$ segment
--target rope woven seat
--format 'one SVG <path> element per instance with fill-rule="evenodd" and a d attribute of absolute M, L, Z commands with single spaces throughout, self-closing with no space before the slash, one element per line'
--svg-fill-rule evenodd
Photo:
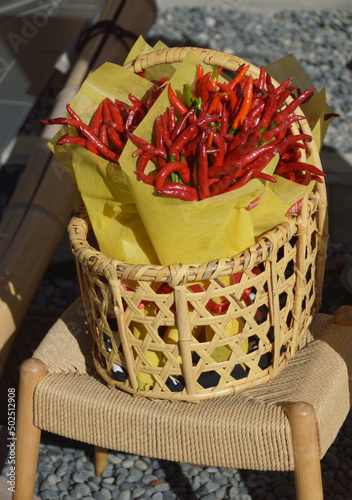
<path fill-rule="evenodd" d="M 352 366 L 352 327 L 334 324 L 332 315 L 315 314 L 310 330 L 315 340 L 299 350 L 283 372 L 268 383 L 224 397 L 210 399 L 197 404 L 140 398 L 110 387 L 96 374 L 91 352 L 92 342 L 81 299 L 77 300 L 53 326 L 28 362 L 45 367 L 34 390 L 33 421 L 35 430 L 41 429 L 94 445 L 99 448 L 110 449 L 175 461 L 181 461 L 198 464 L 261 470 L 293 470 L 297 468 L 290 413 L 295 403 L 304 402 L 308 409 L 313 407 L 317 422 L 318 464 L 334 440 L 350 409 L 350 395 L 348 367 Z M 27 455 L 33 456 L 23 435 L 19 434 L 16 465 L 18 492 L 22 484 L 22 453 L 26 450 L 26 463 L 34 461 Z M 323 498 L 309 495 L 297 498 Z M 28 498 L 15 494 L 14 498 Z M 308 489 L 315 485 L 312 479 Z"/>

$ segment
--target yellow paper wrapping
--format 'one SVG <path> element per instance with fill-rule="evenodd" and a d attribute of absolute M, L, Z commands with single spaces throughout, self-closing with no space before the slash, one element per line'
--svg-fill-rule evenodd
<path fill-rule="evenodd" d="M 164 196 L 156 195 L 153 187 L 137 180 L 134 172 L 137 168 L 136 161 L 131 155 L 137 147 L 129 141 L 120 157 L 120 162 L 145 227 L 161 264 L 205 262 L 235 255 L 253 244 L 260 235 L 285 220 L 287 211 L 312 188 L 299 185 L 277 176 L 277 184 L 254 179 L 241 189 L 196 202 L 189 202 Z M 204 64 L 190 50 L 169 82 L 175 92 L 182 92 L 185 83 L 193 84 L 197 65 L 202 63 L 205 73 L 212 68 Z M 154 123 L 157 116 L 163 113 L 170 104 L 167 93 L 164 92 L 135 131 L 135 135 L 148 141 L 152 141 Z M 250 210 L 246 207 L 261 194 L 263 195 L 258 206 Z M 270 174 L 274 171 L 278 158 L 275 158 L 264 170 Z"/>
<path fill-rule="evenodd" d="M 137 180 L 135 173 L 137 160 L 131 154 L 138 148 L 129 140 L 120 156 L 119 165 L 107 161 L 80 147 L 73 145 L 56 146 L 57 136 L 51 142 L 50 147 L 75 180 L 84 202 L 101 251 L 108 256 L 135 264 L 160 264 L 205 262 L 234 255 L 254 244 L 260 235 L 284 221 L 290 207 L 312 189 L 313 183 L 307 187 L 289 181 L 277 175 L 277 184 L 256 179 L 251 180 L 246 186 L 228 193 L 196 202 L 189 202 L 165 196 L 156 195 L 153 187 Z M 173 89 L 182 92 L 185 83 L 193 84 L 198 63 L 202 64 L 205 72 L 213 69 L 203 63 L 190 51 L 181 63 L 164 65 L 146 70 L 146 80 L 120 66 L 109 63 L 105 64 L 88 77 L 71 103 L 72 107 L 87 124 L 99 103 L 106 97 L 129 103 L 128 94 L 132 93 L 141 100 L 146 97 L 152 85 L 147 79 L 169 78 Z M 293 55 L 270 65 L 266 69 L 279 83 L 293 75 L 295 84 L 303 90 L 313 86 Z M 311 119 L 313 136 L 320 150 L 329 122 L 323 122 L 323 116 L 326 111 L 325 94 L 322 90 L 304 106 L 304 111 Z M 135 135 L 152 142 L 155 119 L 170 105 L 167 92 L 163 92 L 135 131 Z M 159 42 L 153 49 L 140 38 L 132 49 L 126 61 L 131 61 L 140 53 L 144 53 L 166 47 Z M 265 172 L 272 174 L 278 160 L 278 156 L 266 167 Z M 260 203 L 250 211 L 247 206 L 261 195 Z M 315 163 L 312 154 L 308 159 L 308 163 Z"/>

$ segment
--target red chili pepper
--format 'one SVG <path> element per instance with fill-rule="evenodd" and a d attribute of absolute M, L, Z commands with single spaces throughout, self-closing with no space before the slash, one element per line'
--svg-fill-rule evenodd
<path fill-rule="evenodd" d="M 103 154 L 106 158 L 114 162 L 118 163 L 118 155 L 112 151 L 100 141 L 98 137 L 93 133 L 90 127 L 82 122 L 82 121 L 64 118 L 58 117 L 60 118 L 56 118 L 45 120 L 41 120 L 47 124 L 51 124 L 70 125 L 79 129 L 85 137 L 91 141 L 99 152 Z"/>
<path fill-rule="evenodd" d="M 293 87 L 288 87 L 281 93 L 277 99 L 277 108 L 278 110 L 290 95 Z"/>
<path fill-rule="evenodd" d="M 186 114 L 181 118 L 171 134 L 171 141 L 174 141 L 176 137 L 180 134 L 181 131 L 185 129 L 186 126 L 188 121 L 192 121 L 191 117 L 195 117 L 194 121 L 197 119 L 193 108 L 189 109 Z"/>
<path fill-rule="evenodd" d="M 253 176 L 253 178 L 260 178 L 267 181 L 274 183 L 277 183 L 277 179 L 276 179 L 272 176 L 271 175 L 266 173 L 259 170 L 255 170 Z"/>
<path fill-rule="evenodd" d="M 315 89 L 309 89 L 302 93 L 295 99 L 284 109 L 275 116 L 275 120 L 278 124 L 279 123 L 283 122 L 289 115 L 295 111 L 297 107 L 301 104 L 314 93 Z"/>
<path fill-rule="evenodd" d="M 195 81 L 194 90 L 194 97 L 199 97 L 199 85 L 202 78 L 204 74 L 204 70 L 202 65 L 198 64 L 198 68 L 196 77 Z"/>
<path fill-rule="evenodd" d="M 106 122 L 111 123 L 109 122 L 113 121 L 109 106 L 109 101 L 112 102 L 112 101 L 107 98 L 106 98 L 102 101 L 103 103 L 103 121 Z"/>
<path fill-rule="evenodd" d="M 211 75 L 211 72 L 207 72 L 202 78 L 199 85 L 199 94 L 201 99 L 203 103 L 206 103 L 208 101 L 209 97 L 209 92 L 208 83 L 210 79 Z"/>
<path fill-rule="evenodd" d="M 103 113 L 102 115 L 103 109 L 103 102 L 101 102 L 92 117 L 90 124 L 92 130 L 95 135 L 98 135 L 100 127 L 103 121 Z"/>
<path fill-rule="evenodd" d="M 219 131 L 220 136 L 224 138 L 227 133 L 228 129 L 228 110 L 224 105 L 221 115 L 221 123 Z"/>
<path fill-rule="evenodd" d="M 107 131 L 107 127 L 106 123 L 103 123 L 101 126 L 99 133 L 99 137 L 102 143 L 106 145 L 107 146 L 109 145 L 108 140 Z"/>
<path fill-rule="evenodd" d="M 125 146 L 125 143 L 122 141 L 120 136 L 112 126 L 108 126 L 107 129 L 107 133 L 109 137 L 114 145 L 121 153 Z"/>
<path fill-rule="evenodd" d="M 138 172 L 140 173 L 144 173 L 144 171 L 148 163 L 152 158 L 152 154 L 148 152 L 144 152 L 139 158 L 138 162 L 137 163 Z"/>
<path fill-rule="evenodd" d="M 199 199 L 205 199 L 209 197 L 210 193 L 208 181 L 208 161 L 206 147 L 203 141 L 202 143 L 201 141 L 199 153 L 197 173 L 198 183 Z"/>
<path fill-rule="evenodd" d="M 237 84 L 241 81 L 247 72 L 250 67 L 250 65 L 247 65 L 243 64 L 238 68 L 237 73 L 233 80 L 228 84 L 229 89 L 232 90 L 234 89 Z"/>
<path fill-rule="evenodd" d="M 220 102 L 222 98 L 223 98 L 227 95 L 229 95 L 225 92 L 217 92 L 213 97 L 208 108 L 208 113 L 211 114 L 215 113 L 216 112 Z"/>
<path fill-rule="evenodd" d="M 254 170 L 250 170 L 246 172 L 245 175 L 238 180 L 233 183 L 222 192 L 225 193 L 226 193 L 237 189 L 244 186 L 245 185 L 251 180 L 254 174 Z"/>
<path fill-rule="evenodd" d="M 251 103 L 253 94 L 253 80 L 252 75 L 249 75 L 246 86 L 245 91 L 244 97 L 239 111 L 236 115 L 232 125 L 233 128 L 236 129 L 243 123 L 244 118 L 247 114 L 250 108 Z"/>
<path fill-rule="evenodd" d="M 141 100 L 139 99 L 131 93 L 130 94 L 129 92 L 128 97 L 130 101 L 133 105 L 143 109 L 144 107 L 144 106 Z"/>
<path fill-rule="evenodd" d="M 313 165 L 308 164 L 303 162 L 291 162 L 289 163 L 285 163 L 281 165 L 278 169 L 280 172 L 287 172 L 308 171 L 312 173 L 313 174 L 321 176 L 325 176 L 324 172 Z"/>
<path fill-rule="evenodd" d="M 182 116 L 186 114 L 188 110 L 187 109 L 181 102 L 177 97 L 174 91 L 171 86 L 171 84 L 169 84 L 168 87 L 168 95 L 171 103 L 174 107 L 180 114 Z"/>
<path fill-rule="evenodd" d="M 159 193 L 162 194 L 181 199 L 185 201 L 198 201 L 198 195 L 196 189 L 191 187 L 186 184 L 174 183 L 165 183 Z"/>
<path fill-rule="evenodd" d="M 67 103 L 66 108 L 70 116 L 74 119 L 81 121 L 81 119 L 78 114 L 73 111 L 69 103 L 68 105 Z"/>
<path fill-rule="evenodd" d="M 173 156 L 176 155 L 181 152 L 182 148 L 184 147 L 186 143 L 192 141 L 198 133 L 198 126 L 194 123 L 193 123 L 180 133 L 169 149 L 169 155 Z"/>
<path fill-rule="evenodd" d="M 87 139 L 86 146 L 87 150 L 88 150 L 93 153 L 97 155 L 99 155 L 99 151 L 97 149 L 91 141 Z"/>
<path fill-rule="evenodd" d="M 337 113 L 326 113 L 328 114 L 324 114 L 324 121 L 328 120 L 332 118 L 335 118 L 341 116 Z"/>
<path fill-rule="evenodd" d="M 174 106 L 170 106 L 167 110 L 168 122 L 168 127 L 170 134 L 174 130 L 176 123 L 175 110 Z"/>
<path fill-rule="evenodd" d="M 216 148 L 217 146 L 218 151 L 215 158 L 214 162 L 213 167 L 220 166 L 223 164 L 224 159 L 226 151 L 225 141 L 224 140 L 223 136 L 219 133 L 214 132 L 213 134 L 213 138 Z"/>
<path fill-rule="evenodd" d="M 277 99 L 280 95 L 281 95 L 283 91 L 287 89 L 287 88 L 291 83 L 293 79 L 294 78 L 289 78 L 281 84 L 275 89 Z"/>
<path fill-rule="evenodd" d="M 265 75 L 265 71 L 263 66 L 261 66 L 257 84 L 256 87 L 259 91 L 263 92 L 265 83 L 266 76 Z"/>
<path fill-rule="evenodd" d="M 223 165 L 211 167 L 210 166 L 208 174 L 210 178 L 215 177 L 219 175 L 224 175 L 229 174 L 239 168 L 243 168 L 249 164 L 259 156 L 265 152 L 269 150 L 276 150 L 275 155 L 280 149 L 280 141 L 275 141 L 263 145 L 255 149 L 251 149 L 246 155 L 240 156 L 238 160 L 228 163 L 225 158 Z"/>
<path fill-rule="evenodd" d="M 295 122 L 300 120 L 305 119 L 305 116 L 299 115 L 290 115 L 283 121 L 277 125 L 273 128 L 263 134 L 262 138 L 265 142 L 277 136 L 282 132 L 286 132 L 291 125 Z"/>
<path fill-rule="evenodd" d="M 208 115 L 200 117 L 194 122 L 194 125 L 198 126 L 200 129 L 204 130 L 208 130 L 208 127 L 210 124 L 218 119 L 218 115 Z"/>
<path fill-rule="evenodd" d="M 70 136 L 67 134 L 66 134 L 60 138 L 57 142 L 56 144 L 59 145 L 70 143 L 76 144 L 83 147 L 86 147 L 87 143 L 87 142 L 86 138 L 75 136 Z"/>
<path fill-rule="evenodd" d="M 164 167 L 159 171 L 157 176 L 155 186 L 158 193 L 162 190 L 165 180 L 172 172 L 178 171 L 180 173 L 182 180 L 186 183 L 190 183 L 190 169 L 183 163 L 175 161 L 176 162 L 172 162 L 166 163 Z"/>
<path fill-rule="evenodd" d="M 268 127 L 273 116 L 276 110 L 276 97 L 275 88 L 272 83 L 271 78 L 268 73 L 266 76 L 266 82 L 267 90 L 268 94 L 266 100 L 264 112 L 261 122 L 261 127 L 266 128 Z"/>
<path fill-rule="evenodd" d="M 112 121 L 123 128 L 124 129 L 123 119 L 121 113 L 120 109 L 115 105 L 111 102 L 109 105 L 110 112 L 112 117 Z"/>
<path fill-rule="evenodd" d="M 138 146 L 145 151 L 150 153 L 155 156 L 161 156 L 161 157 L 166 159 L 166 153 L 164 150 L 157 148 L 145 140 L 135 135 L 135 134 L 130 133 L 129 132 L 128 137 L 134 144 Z"/>
<path fill-rule="evenodd" d="M 136 171 L 134 172 L 136 175 L 138 180 L 141 181 L 142 181 L 147 184 L 150 185 L 154 186 L 155 184 L 155 179 L 148 175 L 147 175 L 140 171 Z"/>

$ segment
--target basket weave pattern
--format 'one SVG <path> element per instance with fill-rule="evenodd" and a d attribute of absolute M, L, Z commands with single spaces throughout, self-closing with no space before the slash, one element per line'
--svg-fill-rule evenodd
<path fill-rule="evenodd" d="M 308 329 L 314 313 L 319 307 L 326 248 L 326 197 L 324 185 L 319 185 L 309 198 L 304 199 L 300 213 L 261 236 L 256 245 L 236 256 L 199 264 L 176 264 L 167 266 L 130 264 L 109 258 L 88 244 L 89 222 L 84 206 L 80 208 L 70 222 L 68 230 L 72 249 L 75 255 L 83 299 L 94 340 L 93 358 L 98 373 L 111 385 L 133 394 L 153 398 L 179 400 L 194 402 L 228 394 L 267 382 L 280 373 L 297 350 L 312 340 Z M 151 55 L 145 54 L 129 69 L 139 72 L 152 65 L 181 60 L 189 48 L 164 50 Z M 218 64 L 226 69 L 236 69 L 244 60 L 225 54 L 197 49 L 196 54 L 211 64 Z M 147 374 L 152 382 L 148 390 L 141 390 L 137 381 L 140 373 Z M 168 327 L 177 327 L 177 339 L 165 342 L 163 335 Z M 237 324 L 236 334 L 230 335 L 227 328 L 232 320 Z M 316 164 L 321 163 L 314 143 L 312 149 Z M 217 354 L 219 350 L 228 354 L 219 361 Z M 310 130 L 308 124 L 302 122 L 302 129 Z M 200 282 L 203 286 L 203 290 L 193 286 Z M 221 310 L 215 308 L 219 303 L 223 306 Z M 225 279 L 232 276 L 230 283 Z"/>
<path fill-rule="evenodd" d="M 144 266 L 130 265 L 108 258 L 90 246 L 87 241 L 88 221 L 84 211 L 72 218 L 69 228 L 71 242 L 78 264 L 82 292 L 95 345 L 93 356 L 97 370 L 107 382 L 131 393 L 149 397 L 194 401 L 227 394 L 266 382 L 282 371 L 297 349 L 312 340 L 307 332 L 315 310 L 316 294 L 315 282 L 318 242 L 316 198 L 311 197 L 308 208 L 310 216 L 304 229 L 299 217 L 289 220 L 261 237 L 258 244 L 232 259 L 226 259 L 197 266 Z M 160 334 L 162 328 L 177 325 L 180 340 L 176 343 L 165 343 Z M 138 391 L 137 372 L 152 374 L 155 383 L 149 391 Z M 223 313 L 217 314 L 207 308 L 209 300 L 219 298 L 229 305 Z M 235 317 L 244 326 L 237 335 L 229 336 L 224 328 Z M 216 348 L 226 346 L 231 354 L 227 361 L 217 362 L 212 357 Z M 197 328 L 210 325 L 214 337 L 209 341 L 193 335 Z M 124 383 L 114 379 L 113 365 L 122 366 L 128 375 Z M 174 393 L 167 384 L 169 375 L 181 381 L 184 389 Z M 210 284 L 205 292 L 193 292 L 190 287 L 196 281 L 206 281 Z M 235 274 L 240 277 L 238 283 L 224 287 L 221 277 Z M 162 359 L 161 366 L 153 366 L 146 357 L 147 352 L 155 353 Z M 145 337 L 139 339 L 134 336 L 133 327 L 136 323 L 144 326 Z M 140 307 L 141 303 L 153 303 L 155 314 L 145 315 Z M 251 291 L 251 302 L 247 306 L 242 297 L 247 289 Z M 165 293 L 156 293 L 156 285 L 168 284 Z M 134 283 L 135 291 L 123 287 L 125 282 Z M 241 348 L 248 340 L 248 351 Z"/>

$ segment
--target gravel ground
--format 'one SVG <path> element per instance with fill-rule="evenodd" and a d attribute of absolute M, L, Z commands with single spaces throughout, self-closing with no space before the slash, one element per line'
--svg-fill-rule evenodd
<path fill-rule="evenodd" d="M 161 39 L 170 46 L 185 45 L 203 46 L 236 54 L 258 66 L 274 61 L 290 53 L 294 53 L 318 89 L 325 87 L 328 101 L 334 111 L 341 115 L 330 127 L 325 144 L 345 152 L 351 152 L 352 102 L 350 88 L 352 49 L 352 13 L 348 11 L 294 11 L 268 12 L 263 15 L 212 8 L 189 8 L 185 7 L 159 11 L 157 19 L 149 34 L 151 42 Z M 43 433 L 39 459 L 36 493 L 41 499 L 80 499 L 93 498 L 97 500 L 148 498 L 155 500 L 200 499 L 282 500 L 295 498 L 293 473 L 245 471 L 162 461 L 123 453 L 113 452 L 108 454 L 108 466 L 102 478 L 95 478 L 92 451 L 90 446 Z M 322 461 L 325 499 L 343 500 L 352 499 L 352 420 L 350 414 L 337 438 Z M 73 262 L 67 262 L 64 271 L 60 263 L 51 265 L 40 286 L 31 307 L 64 310 L 79 293 Z M 323 312 L 333 313 L 339 305 L 352 304 L 351 294 L 342 287 L 338 277 L 342 269 L 352 261 L 352 250 L 336 243 L 329 247 L 326 278 L 323 295 Z M 0 172 L 0 211 L 4 208 L 21 172 L 21 165 L 9 165 Z M 25 124 L 21 133 L 39 133 L 37 117 L 43 118 L 52 103 L 54 82 L 47 96 L 42 99 Z M 1 474 L 6 475 L 8 466 L 6 464 Z"/>

